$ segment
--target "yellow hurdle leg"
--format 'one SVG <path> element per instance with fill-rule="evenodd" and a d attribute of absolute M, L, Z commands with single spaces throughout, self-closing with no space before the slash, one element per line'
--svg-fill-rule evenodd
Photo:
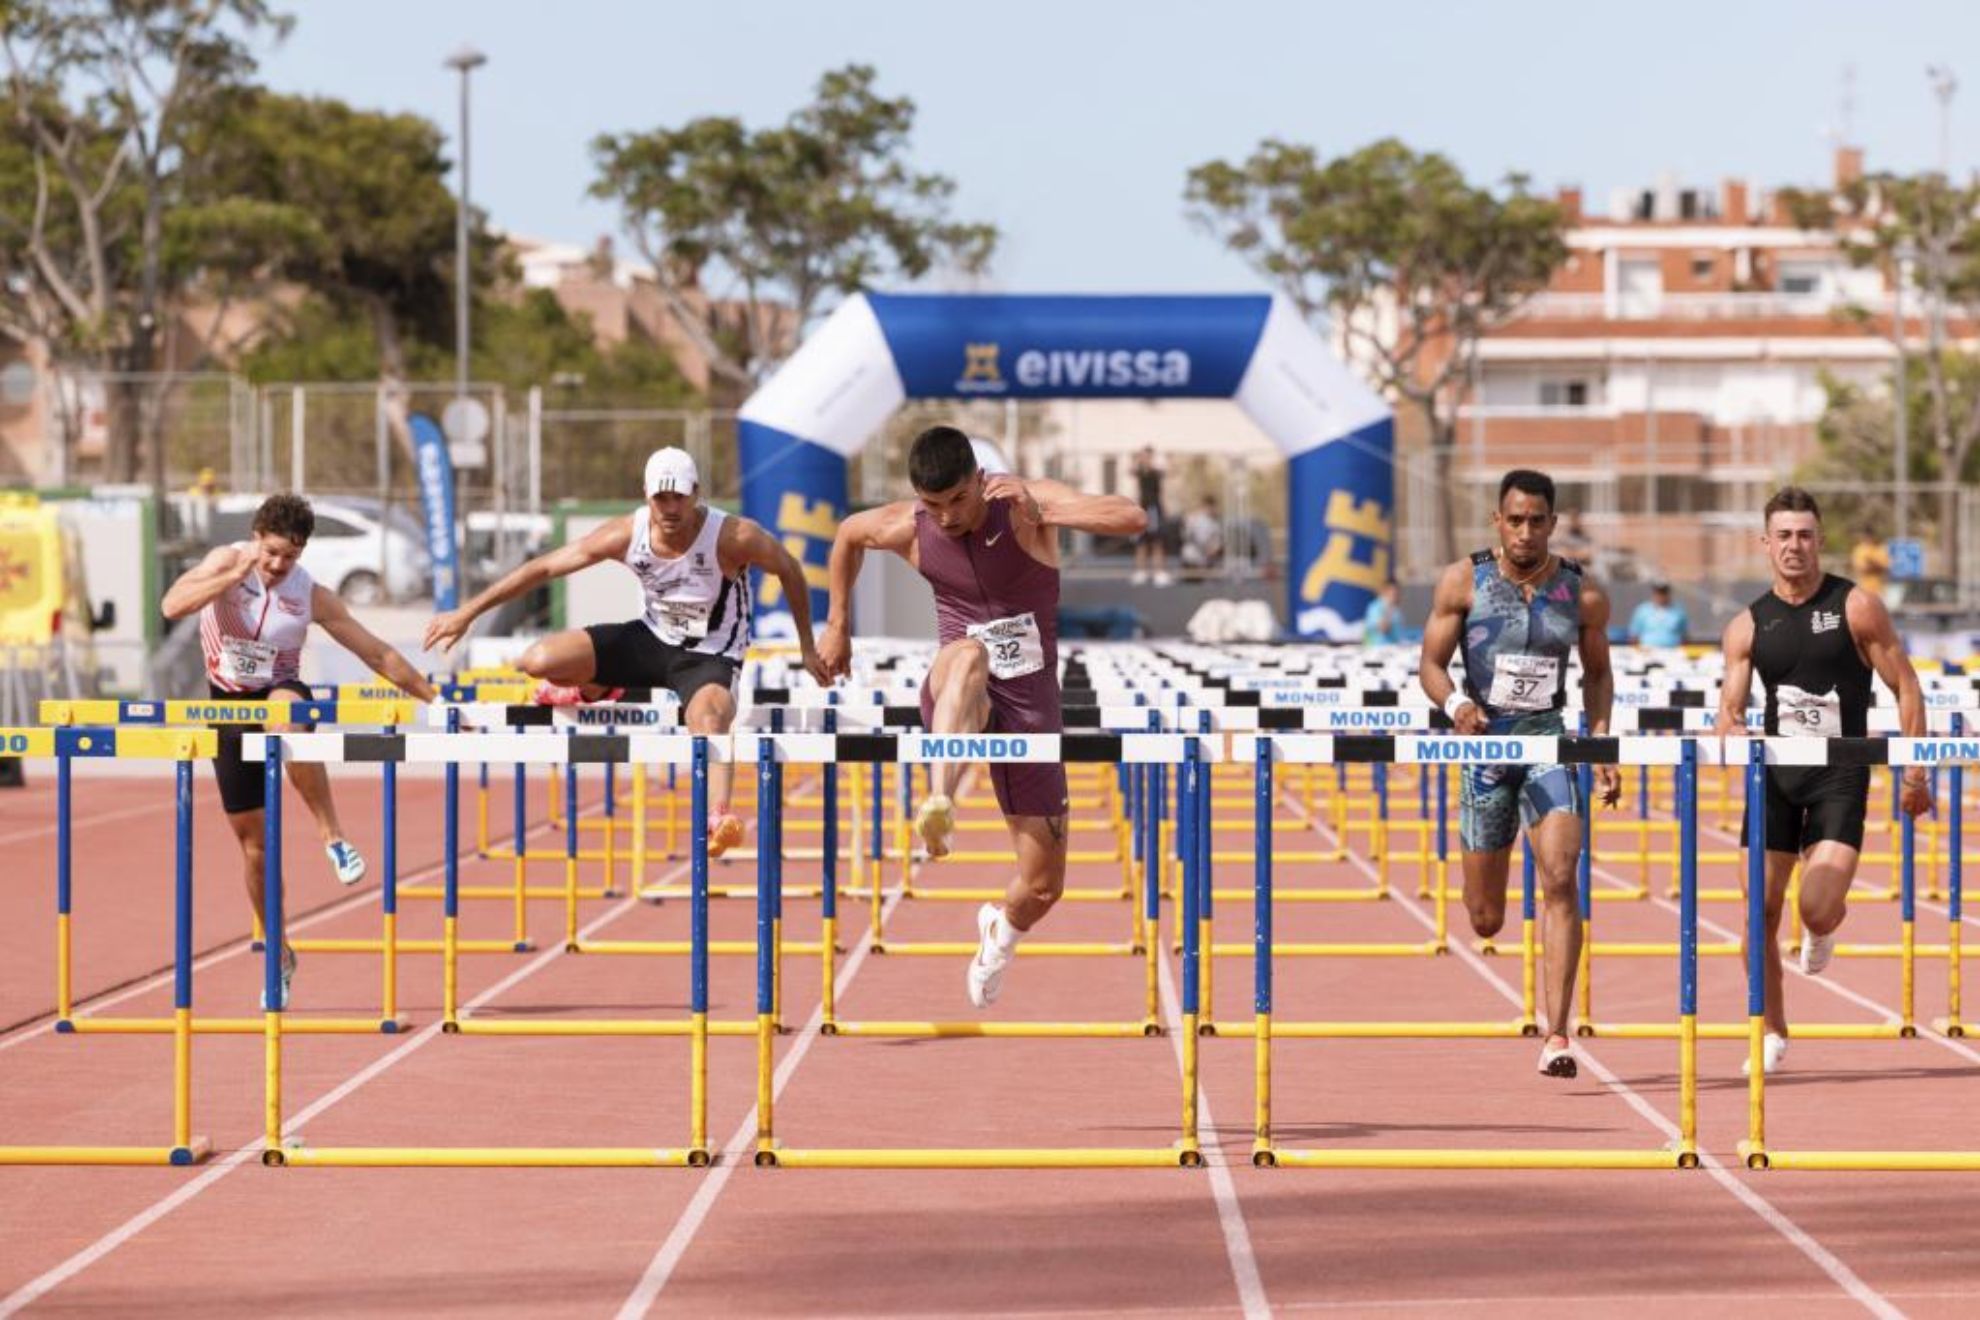
<path fill-rule="evenodd" d="M 566 856 L 564 868 L 565 931 L 565 947 L 567 951 L 575 952 L 578 945 L 578 863 L 576 856 Z"/>
<path fill-rule="evenodd" d="M 774 1089 L 774 1041 L 776 1030 L 773 1016 L 759 1013 L 757 1025 L 757 1150 L 759 1164 L 771 1157 L 775 1147 L 773 1113 Z"/>
<path fill-rule="evenodd" d="M 836 962 L 836 940 L 837 918 L 833 916 L 822 917 L 821 930 L 821 961 L 822 965 L 821 1010 L 822 1023 L 828 1035 L 836 1020 L 836 988 L 835 984 Z"/>
<path fill-rule="evenodd" d="M 458 963 L 459 945 L 457 916 L 448 915 L 443 919 L 443 1031 L 458 1031 Z"/>
<path fill-rule="evenodd" d="M 1695 1013 L 1681 1016 L 1680 1028 L 1680 1109 L 1679 1157 L 1681 1167 L 1695 1167 L 1697 1160 L 1697 1019 Z"/>
<path fill-rule="evenodd" d="M 58 913 L 56 925 L 57 937 L 57 966 L 58 1020 L 68 1021 L 73 1015 L 72 936 L 69 913 Z"/>
<path fill-rule="evenodd" d="M 173 1140 L 175 1148 L 190 1151 L 192 1146 L 192 1012 L 190 1008 L 177 1008 L 174 1012 L 174 1099 Z"/>
<path fill-rule="evenodd" d="M 1578 981 L 1579 1021 L 1585 1026 L 1595 1020 L 1592 1005 L 1592 951 L 1593 947 L 1592 922 L 1585 917 L 1581 923 L 1582 940 L 1579 952 L 1577 973 Z M 1557 1024 L 1554 1029 L 1559 1030 L 1563 1024 Z"/>
<path fill-rule="evenodd" d="M 1536 935 L 1534 918 L 1523 918 L 1522 927 L 1522 1000 L 1524 1023 L 1529 1027 L 1537 1026 L 1536 995 Z"/>
<path fill-rule="evenodd" d="M 632 852 L 628 893 L 636 895 L 644 888 L 647 859 L 647 773 L 644 763 L 633 766 L 632 813 Z"/>
<path fill-rule="evenodd" d="M 1767 1167 L 1765 1144 L 1764 1069 L 1763 1065 L 1765 1025 L 1764 1015 L 1753 1015 L 1749 1017 L 1748 1034 L 1749 1055 L 1748 1060 L 1748 1137 L 1738 1148 L 1749 1168 L 1759 1169 Z"/>
<path fill-rule="evenodd" d="M 1255 1016 L 1254 1080 L 1255 1106 L 1253 1155 L 1255 1160 L 1269 1155 L 1272 1143 L 1271 1132 L 1271 1014 L 1258 1012 Z"/>
<path fill-rule="evenodd" d="M 382 999 L 381 1019 L 389 1023 L 397 1017 L 398 967 L 398 947 L 396 913 L 385 913 L 382 919 Z"/>
<path fill-rule="evenodd" d="M 693 1013 L 690 1038 L 691 1046 L 691 1103 L 689 1153 L 689 1164 L 706 1164 L 708 1160 L 707 1112 L 708 1106 L 707 1068 L 708 1058 L 708 1021 L 706 1012 Z"/>

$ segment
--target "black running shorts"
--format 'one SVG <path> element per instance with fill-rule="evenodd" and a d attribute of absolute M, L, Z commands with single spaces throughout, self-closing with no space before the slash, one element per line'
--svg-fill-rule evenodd
<path fill-rule="evenodd" d="M 593 683 L 608 687 L 633 688 L 666 688 L 675 692 L 684 708 L 698 689 L 714 684 L 732 690 L 741 665 L 726 657 L 698 652 L 663 642 L 640 619 L 622 623 L 587 626 L 585 630 L 590 638 L 595 656 Z"/>
<path fill-rule="evenodd" d="M 1765 851 L 1800 855 L 1821 841 L 1836 841 L 1859 851 L 1863 841 L 1869 782 L 1869 766 L 1836 767 L 1769 766 L 1765 775 Z M 1743 820 L 1741 838 L 1745 842 L 1749 822 Z"/>
<path fill-rule="evenodd" d="M 218 736 L 218 753 L 213 762 L 217 784 L 225 813 L 231 815 L 263 810 L 266 800 L 265 762 L 246 762 L 241 755 L 243 734 L 263 732 L 265 726 L 259 724 L 215 725 Z M 277 695 L 310 701 L 314 695 L 306 684 L 289 680 L 267 688 L 241 692 L 230 691 L 209 684 L 209 696 L 216 701 L 253 701 L 269 699 Z"/>

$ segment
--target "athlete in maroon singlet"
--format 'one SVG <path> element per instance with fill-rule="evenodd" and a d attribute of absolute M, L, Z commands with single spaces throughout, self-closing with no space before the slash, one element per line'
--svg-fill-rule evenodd
<path fill-rule="evenodd" d="M 850 673 L 849 597 L 867 549 L 889 550 L 913 564 L 934 589 L 940 646 L 923 685 L 921 704 L 925 728 L 937 733 L 1057 732 L 1061 726 L 1056 629 L 1059 582 L 1058 528 L 1131 538 L 1146 524 L 1141 508 L 1123 497 L 1082 495 L 1059 483 L 1000 474 L 985 479 L 963 431 L 940 425 L 918 435 L 909 454 L 909 478 L 917 497 L 862 512 L 842 522 L 830 559 L 830 614 L 819 642 L 819 657 L 834 676 Z M 971 1001 L 980 1008 L 994 1001 L 1019 940 L 1051 908 L 1062 892 L 1066 859 L 1066 776 L 1060 764 L 992 765 L 991 780 L 1013 838 L 1019 872 L 1002 905 L 986 904 L 978 913 L 979 947 L 966 978 Z M 933 791 L 917 812 L 916 825 L 931 860 L 946 855 L 954 824 L 953 793 L 965 766 L 946 763 L 935 766 Z"/>

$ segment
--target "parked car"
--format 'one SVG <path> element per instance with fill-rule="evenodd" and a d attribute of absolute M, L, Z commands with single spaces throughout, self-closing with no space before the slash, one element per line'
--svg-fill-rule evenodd
<path fill-rule="evenodd" d="M 354 605 L 369 605 L 424 595 L 430 588 L 430 561 L 418 521 L 399 509 L 382 510 L 375 498 L 324 496 L 309 499 L 315 514 L 315 530 L 299 562 L 315 579 Z M 253 514 L 261 502 L 261 497 L 228 495 L 216 499 L 205 540 L 216 545 L 248 539 Z"/>

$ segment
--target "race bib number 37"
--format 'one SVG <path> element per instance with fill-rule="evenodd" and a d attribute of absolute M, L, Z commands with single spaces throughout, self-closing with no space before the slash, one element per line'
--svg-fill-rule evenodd
<path fill-rule="evenodd" d="M 1516 654 L 1502 654 L 1494 662 L 1492 683 L 1487 698 L 1489 705 L 1499 711 L 1533 712 L 1552 708 L 1559 683 L 1559 661 L 1556 657 Z"/>
<path fill-rule="evenodd" d="M 1045 667 L 1043 640 L 1033 613 L 1028 612 L 980 624 L 969 625 L 966 630 L 969 637 L 982 643 L 988 652 L 991 673 L 994 678 L 1004 680 L 1019 678 L 1038 672 Z"/>

